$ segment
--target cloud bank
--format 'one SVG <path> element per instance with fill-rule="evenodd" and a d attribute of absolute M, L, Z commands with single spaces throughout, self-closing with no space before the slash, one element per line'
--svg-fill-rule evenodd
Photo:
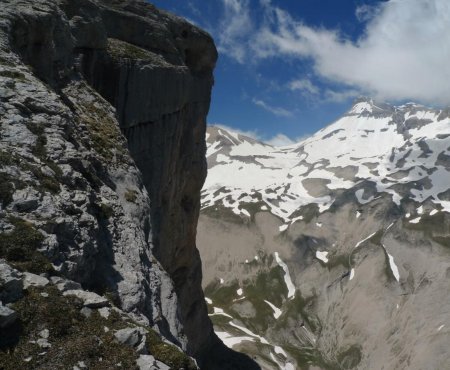
<path fill-rule="evenodd" d="M 450 103 L 450 35 L 448 31 L 450 23 L 450 0 L 391 0 L 375 6 L 361 6 L 356 9 L 356 15 L 359 20 L 365 22 L 365 31 L 358 40 L 352 41 L 338 30 L 311 27 L 293 18 L 288 13 L 272 4 L 270 0 L 259 0 L 264 13 L 263 20 L 258 24 L 254 23 L 248 0 L 222 0 L 226 11 L 223 23 L 228 25 L 219 39 L 219 49 L 240 63 L 255 59 L 259 61 L 269 58 L 295 58 L 311 61 L 316 77 L 341 85 L 346 91 L 335 92 L 329 91 L 323 94 L 337 99 L 341 97 L 332 94 L 349 95 L 356 92 L 373 96 L 378 99 L 399 101 L 404 100 L 416 100 L 424 103 L 446 105 Z M 292 83 L 290 88 L 316 94 L 316 87 L 301 78 L 297 84 Z"/>

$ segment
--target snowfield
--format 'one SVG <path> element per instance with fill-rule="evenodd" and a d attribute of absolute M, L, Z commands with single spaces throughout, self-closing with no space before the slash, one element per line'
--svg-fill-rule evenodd
<path fill-rule="evenodd" d="M 320 213 L 326 211 L 334 202 L 339 191 L 355 188 L 354 197 L 361 204 L 369 203 L 386 193 L 398 204 L 406 191 L 411 199 L 421 203 L 429 198 L 435 205 L 437 211 L 450 212 L 450 203 L 444 193 L 449 189 L 450 169 L 450 118 L 445 112 L 426 108 L 412 103 L 397 107 L 384 104 L 376 104 L 369 99 L 355 104 L 351 110 L 340 119 L 298 144 L 282 147 L 273 147 L 250 138 L 218 127 L 208 127 L 207 152 L 209 171 L 202 193 L 202 208 L 222 206 L 242 217 L 251 217 L 251 204 L 258 204 L 258 210 L 270 212 L 283 220 L 280 232 L 285 231 L 294 218 L 298 218 L 297 210 L 306 205 L 316 204 Z M 420 222 L 418 217 L 411 222 Z M 416 213 L 421 216 L 420 207 Z"/>

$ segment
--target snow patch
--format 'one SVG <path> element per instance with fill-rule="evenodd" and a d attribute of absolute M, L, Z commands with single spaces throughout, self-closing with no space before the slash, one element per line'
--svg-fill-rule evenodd
<path fill-rule="evenodd" d="M 243 292 L 242 288 L 240 288 L 235 292 L 240 296 L 242 296 Z"/>
<path fill-rule="evenodd" d="M 289 225 L 282 225 L 279 227 L 279 231 L 282 232 L 286 230 L 287 230 Z"/>
<path fill-rule="evenodd" d="M 292 281 L 289 271 L 288 266 L 283 262 L 279 256 L 278 252 L 275 252 L 274 254 L 277 264 L 283 269 L 285 273 L 284 278 L 285 283 L 288 289 L 288 293 L 287 297 L 290 298 L 294 298 L 295 296 L 295 287 Z"/>
<path fill-rule="evenodd" d="M 316 258 L 317 258 L 325 263 L 329 262 L 328 261 L 328 260 L 327 256 L 329 252 L 325 251 L 321 252 L 322 251 L 316 251 Z"/>
<path fill-rule="evenodd" d="M 254 338 L 246 336 L 234 336 L 226 332 L 216 331 L 215 333 L 222 341 L 227 347 L 232 348 L 236 345 L 242 343 L 240 342 L 247 341 L 254 342 Z"/>
<path fill-rule="evenodd" d="M 274 346 L 274 350 L 276 354 L 281 355 L 283 355 L 286 359 L 287 357 L 287 353 L 279 346 Z"/>
<path fill-rule="evenodd" d="M 413 219 L 408 222 L 415 224 L 416 224 L 420 222 L 421 218 L 421 216 L 418 217 Z"/>
<path fill-rule="evenodd" d="M 361 244 L 368 240 L 376 234 L 376 232 L 375 232 L 371 234 L 367 237 L 357 243 L 354 247 L 354 249 L 358 248 Z"/>
<path fill-rule="evenodd" d="M 207 297 L 205 297 L 205 301 L 209 304 L 212 304 L 213 303 L 211 299 Z"/>
<path fill-rule="evenodd" d="M 390 267 L 392 272 L 393 272 L 395 278 L 399 283 L 400 276 L 398 268 L 394 261 L 394 257 L 392 255 L 388 254 Z"/>
<path fill-rule="evenodd" d="M 391 270 L 398 283 L 400 279 L 400 277 L 399 270 L 397 265 L 395 264 L 394 257 L 390 254 L 389 253 L 387 249 L 384 245 L 382 245 L 388 256 L 389 264 Z"/>
<path fill-rule="evenodd" d="M 355 274 L 355 270 L 353 267 L 350 272 L 349 280 L 352 280 L 354 278 Z"/>
<path fill-rule="evenodd" d="M 258 339 L 262 344 L 266 344 L 269 345 L 269 342 L 264 338 L 254 333 L 248 329 L 242 326 L 238 325 L 233 322 L 229 322 L 228 324 L 240 330 L 246 334 Z"/>
<path fill-rule="evenodd" d="M 220 308 L 214 307 L 213 308 L 213 314 L 209 314 L 209 316 L 219 315 L 227 317 L 232 319 L 234 318 L 230 315 L 224 312 L 224 310 Z"/>
<path fill-rule="evenodd" d="M 270 302 L 266 300 L 263 301 L 268 304 L 272 309 L 274 311 L 273 315 L 275 319 L 277 319 L 281 316 L 282 312 L 281 310 Z"/>

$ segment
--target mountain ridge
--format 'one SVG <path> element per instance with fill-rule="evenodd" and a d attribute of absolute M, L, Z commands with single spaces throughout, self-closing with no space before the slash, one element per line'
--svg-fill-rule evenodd
<path fill-rule="evenodd" d="M 349 189 L 364 180 L 373 184 L 378 192 L 391 194 L 397 205 L 407 190 L 399 188 L 410 186 L 409 195 L 420 203 L 429 197 L 438 208 L 449 209 L 450 205 L 443 194 L 447 188 L 436 179 L 445 175 L 449 153 L 446 147 L 446 135 L 450 134 L 449 124 L 450 120 L 445 110 L 426 110 L 420 105 L 407 105 L 377 112 L 368 114 L 375 106 L 364 101 L 356 103 L 344 116 L 305 140 L 292 145 L 281 147 L 274 147 L 219 128 L 208 128 L 207 140 L 208 146 L 209 174 L 202 192 L 203 208 L 222 202 L 225 207 L 232 208 L 226 200 L 228 195 L 220 194 L 220 187 L 227 186 L 238 193 L 230 199 L 234 201 L 245 193 L 252 194 L 258 198 L 262 197 L 266 206 L 270 207 L 270 197 L 261 193 L 261 186 L 238 180 L 239 176 L 231 176 L 221 182 L 214 177 L 221 167 L 228 167 L 237 174 L 241 166 L 247 171 L 262 169 L 266 170 L 264 177 L 258 180 L 274 189 L 281 186 L 297 186 L 295 192 L 280 192 L 278 196 L 295 197 L 302 193 L 304 199 L 298 199 L 297 208 L 283 212 L 274 205 L 274 211 L 276 215 L 287 220 L 301 206 L 315 201 L 321 209 L 329 208 L 334 200 L 328 193 L 339 190 Z M 420 189 L 414 189 L 414 182 L 426 183 L 434 180 L 436 188 L 434 192 L 424 186 Z M 426 166 L 437 171 L 439 175 L 426 174 Z M 317 186 L 307 184 L 316 178 Z M 322 145 L 328 147 L 326 155 L 322 150 Z M 293 180 L 304 181 L 301 187 Z M 366 200 L 373 190 L 367 189 Z M 257 203 L 254 199 L 244 198 L 251 203 Z M 217 140 L 213 139 L 218 135 L 223 137 Z M 284 203 L 292 203 L 290 199 L 286 199 Z M 238 165 L 240 159 L 243 166 Z"/>

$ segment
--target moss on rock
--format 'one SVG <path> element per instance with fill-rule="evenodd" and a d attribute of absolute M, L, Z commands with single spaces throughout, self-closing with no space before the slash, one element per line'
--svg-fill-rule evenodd
<path fill-rule="evenodd" d="M 10 232 L 0 233 L 0 258 L 4 258 L 20 271 L 27 271 L 38 274 L 41 273 L 53 273 L 54 271 L 52 264 L 38 249 L 41 248 L 44 237 L 36 228 L 32 223 L 18 218 L 11 217 L 9 221 L 15 228 Z"/>
<path fill-rule="evenodd" d="M 197 370 L 197 367 L 194 361 L 179 349 L 174 346 L 164 342 L 160 336 L 154 330 L 149 330 L 147 334 L 146 341 L 147 348 L 150 354 L 154 356 L 157 360 L 162 362 L 169 366 L 172 369 Z"/>

